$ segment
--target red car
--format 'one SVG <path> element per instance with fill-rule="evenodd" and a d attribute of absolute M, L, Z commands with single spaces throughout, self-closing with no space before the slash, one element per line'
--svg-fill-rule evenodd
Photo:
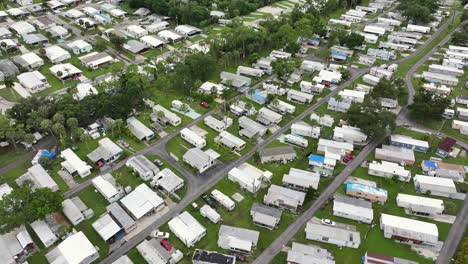
<path fill-rule="evenodd" d="M 166 249 L 167 251 L 171 251 L 173 248 L 173 247 L 169 242 L 167 239 L 164 239 L 160 241 L 160 245 Z"/>
<path fill-rule="evenodd" d="M 98 167 L 102 167 L 106 165 L 105 164 L 103 161 L 98 161 L 97 163 Z"/>
<path fill-rule="evenodd" d="M 208 108 L 209 106 L 210 105 L 206 102 L 202 101 L 201 103 L 200 101 L 200 106 L 204 108 Z"/>
<path fill-rule="evenodd" d="M 327 87 L 331 87 L 331 82 L 326 81 L 322 81 L 321 84 L 325 85 Z"/>
<path fill-rule="evenodd" d="M 354 157 L 352 153 L 349 153 L 345 155 L 342 160 L 344 163 L 348 163 L 350 161 L 354 159 Z"/>

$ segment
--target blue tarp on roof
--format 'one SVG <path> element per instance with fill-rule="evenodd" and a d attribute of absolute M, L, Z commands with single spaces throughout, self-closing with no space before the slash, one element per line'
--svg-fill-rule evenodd
<path fill-rule="evenodd" d="M 309 160 L 311 161 L 318 162 L 322 162 L 322 164 L 325 160 L 325 157 L 323 156 L 313 154 L 309 156 Z"/>
<path fill-rule="evenodd" d="M 50 158 L 50 159 L 54 159 L 56 154 L 54 152 L 50 152 L 46 150 L 41 150 L 41 156 L 46 156 Z"/>
<path fill-rule="evenodd" d="M 436 170 L 440 168 L 439 167 L 437 163 L 433 161 L 429 160 L 424 160 L 423 162 L 424 166 L 425 166 L 432 169 Z"/>
<path fill-rule="evenodd" d="M 345 58 L 347 58 L 347 54 L 342 53 L 334 51 L 331 52 L 332 57 L 339 58 L 347 59 Z"/>

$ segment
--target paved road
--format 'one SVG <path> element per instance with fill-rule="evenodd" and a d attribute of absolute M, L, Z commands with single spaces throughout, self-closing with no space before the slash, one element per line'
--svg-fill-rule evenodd
<path fill-rule="evenodd" d="M 266 249 L 262 253 L 254 262 L 256 264 L 261 264 L 268 263 L 280 252 L 281 248 L 291 240 L 295 235 L 320 208 L 335 192 L 339 188 L 346 178 L 346 177 L 350 175 L 353 170 L 357 168 L 368 155 L 381 143 L 383 139 L 374 139 L 371 143 L 364 148 L 361 152 L 335 179 L 312 205 L 312 206 L 293 223 Z M 451 22 L 451 19 L 443 25 L 423 44 L 412 54 L 408 56 L 393 62 L 400 64 L 418 55 L 436 38 L 446 29 Z M 399 116 L 406 112 L 406 105 L 399 114 Z M 456 16 L 455 12 L 452 16 Z"/>

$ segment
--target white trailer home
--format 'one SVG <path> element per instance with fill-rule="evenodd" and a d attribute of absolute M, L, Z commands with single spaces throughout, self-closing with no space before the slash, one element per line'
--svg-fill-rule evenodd
<path fill-rule="evenodd" d="M 228 179 L 239 184 L 241 188 L 246 190 L 252 193 L 256 193 L 261 187 L 263 175 L 253 172 L 255 171 L 245 170 L 241 168 L 232 168 L 228 173 Z"/>
<path fill-rule="evenodd" d="M 282 211 L 280 209 L 272 207 L 267 206 L 262 204 L 254 203 L 251 208 L 250 213 L 252 217 L 253 222 L 255 225 L 273 230 L 278 224 L 280 220 L 282 215 Z"/>
<path fill-rule="evenodd" d="M 443 84 L 451 86 L 457 86 L 458 84 L 458 78 L 449 75 L 431 72 L 425 71 L 422 73 L 422 77 L 425 81 L 438 84 Z"/>
<path fill-rule="evenodd" d="M 378 8 L 365 6 L 357 6 L 354 8 L 358 11 L 360 11 L 368 13 L 376 13 L 378 12 Z"/>
<path fill-rule="evenodd" d="M 311 72 L 320 71 L 325 69 L 325 65 L 320 62 L 316 61 L 315 61 L 304 59 L 300 67 L 300 69 L 306 72 Z"/>
<path fill-rule="evenodd" d="M 306 235 L 306 239 L 325 243 L 332 244 L 342 247 L 358 248 L 361 241 L 361 237 L 355 226 L 342 224 L 341 223 L 337 226 L 329 226 L 318 223 L 312 222 L 312 220 L 307 223 L 305 230 Z"/>
<path fill-rule="evenodd" d="M 338 25 L 343 26 L 347 28 L 351 27 L 352 23 L 353 22 L 343 20 L 333 19 L 329 19 L 328 24 L 329 27 L 334 25 Z"/>
<path fill-rule="evenodd" d="M 379 17 L 378 18 L 378 23 L 386 24 L 389 25 L 399 27 L 401 25 L 401 21 L 394 19 Z"/>
<path fill-rule="evenodd" d="M 137 155 L 128 159 L 125 166 L 129 167 L 135 172 L 145 181 L 152 179 L 160 171 L 158 167 L 152 162 L 149 159 L 142 155 Z"/>
<path fill-rule="evenodd" d="M 411 32 L 415 32 L 425 34 L 429 33 L 431 30 L 431 28 L 429 27 L 416 25 L 412 24 L 408 24 L 406 28 L 406 31 Z"/>
<path fill-rule="evenodd" d="M 264 107 L 262 107 L 259 111 L 257 117 L 257 121 L 265 125 L 269 125 L 273 123 L 276 124 L 280 123 L 282 120 L 282 115 L 276 112 Z"/>
<path fill-rule="evenodd" d="M 235 151 L 239 152 L 246 147 L 246 142 L 236 136 L 235 136 L 227 131 L 223 131 L 219 133 L 219 135 L 213 141 L 217 142 L 223 146 Z"/>
<path fill-rule="evenodd" d="M 366 25 L 363 31 L 363 32 L 376 35 L 379 36 L 381 36 L 385 34 L 386 30 L 384 27 L 373 26 L 371 25 Z"/>
<path fill-rule="evenodd" d="M 363 103 L 366 94 L 364 92 L 353 90 L 345 89 L 338 93 L 343 99 L 348 100 L 354 103 Z"/>
<path fill-rule="evenodd" d="M 381 78 L 378 77 L 370 74 L 367 74 L 362 77 L 363 81 L 364 82 L 368 84 L 373 86 L 377 85 L 380 81 Z"/>
<path fill-rule="evenodd" d="M 321 129 L 317 126 L 312 126 L 302 121 L 295 123 L 291 126 L 291 134 L 307 137 L 315 138 L 319 138 Z"/>
<path fill-rule="evenodd" d="M 225 208 L 229 211 L 231 211 L 235 209 L 235 204 L 233 200 L 219 190 L 216 189 L 211 192 L 211 196 L 219 203 Z"/>
<path fill-rule="evenodd" d="M 368 173 L 375 176 L 388 178 L 397 177 L 401 181 L 409 182 L 411 178 L 411 173 L 410 171 L 405 169 L 404 166 L 400 166 L 399 164 L 391 162 L 383 161 L 380 163 L 374 161 L 368 164 Z"/>
<path fill-rule="evenodd" d="M 415 189 L 416 191 L 422 193 L 428 193 L 428 192 L 432 195 L 447 197 L 457 193 L 456 186 L 453 180 L 449 179 L 420 175 L 415 175 L 414 180 L 413 178 Z"/>
<path fill-rule="evenodd" d="M 290 114 L 294 114 L 296 107 L 290 104 L 285 102 L 278 99 L 276 99 L 266 106 L 270 108 L 273 110 L 282 114 L 286 114 L 286 113 Z"/>
<path fill-rule="evenodd" d="M 434 245 L 438 243 L 438 229 L 435 224 L 401 217 L 386 214 L 382 214 L 380 221 L 380 227 L 384 232 L 384 237 L 394 239 L 399 241 L 410 242 L 417 244 L 423 243 L 425 244 Z"/>
<path fill-rule="evenodd" d="M 305 199 L 306 193 L 294 190 L 276 185 L 272 184 L 268 190 L 268 193 L 264 197 L 264 202 L 266 205 L 270 205 L 295 211 L 302 205 Z"/>
<path fill-rule="evenodd" d="M 221 221 L 221 217 L 219 213 L 214 209 L 208 205 L 206 204 L 200 208 L 200 214 L 204 217 L 208 218 L 212 223 L 216 224 Z"/>
<path fill-rule="evenodd" d="M 382 148 L 376 148 L 375 153 L 375 158 L 381 160 L 398 163 L 401 164 L 409 165 L 413 165 L 415 161 L 415 157 L 414 152 L 413 150 L 400 147 L 386 145 L 382 145 Z"/>
<path fill-rule="evenodd" d="M 153 113 L 151 114 L 151 118 L 153 122 L 167 123 L 171 124 L 173 126 L 177 126 L 182 122 L 180 117 L 179 117 L 174 113 L 168 110 L 162 106 L 158 104 L 153 107 Z M 159 113 L 162 113 L 162 116 L 159 116 Z"/>
<path fill-rule="evenodd" d="M 210 116 L 205 117 L 204 120 L 205 125 L 219 132 L 221 132 L 225 130 L 230 127 L 233 123 L 233 119 L 226 116 L 221 120 L 219 120 L 210 115 Z"/>
<path fill-rule="evenodd" d="M 253 77 L 258 77 L 256 78 L 263 76 L 264 72 L 263 70 L 244 66 L 238 66 L 236 74 L 239 75 L 243 75 Z"/>
<path fill-rule="evenodd" d="M 347 142 L 352 144 L 365 142 L 367 139 L 367 135 L 360 130 L 359 128 L 350 126 L 342 125 L 344 126 L 340 127 L 336 126 L 334 129 L 333 140 L 339 141 L 342 142 Z"/>
<path fill-rule="evenodd" d="M 383 68 L 379 67 L 372 67 L 370 71 L 370 74 L 375 76 L 379 78 L 385 78 L 388 80 L 390 80 L 394 73 L 394 72 L 388 69 Z"/>
<path fill-rule="evenodd" d="M 342 14 L 340 17 L 341 20 L 348 21 L 352 23 L 358 23 L 362 21 L 363 19 L 362 17 L 352 16 L 353 15 Z"/>
<path fill-rule="evenodd" d="M 313 95 L 299 91 L 291 89 L 290 89 L 287 94 L 287 100 L 290 101 L 303 104 L 309 103 L 312 101 L 313 97 Z"/>
<path fill-rule="evenodd" d="M 183 101 L 177 100 L 173 100 L 171 103 L 172 107 L 182 112 L 189 112 L 190 110 L 190 106 L 188 104 L 181 102 Z"/>
<path fill-rule="evenodd" d="M 456 59 L 465 60 L 465 62 L 468 58 L 468 54 L 466 53 L 454 52 L 449 50 L 448 52 L 447 50 L 444 56 L 445 58 L 449 58 Z"/>
<path fill-rule="evenodd" d="M 259 238 L 260 232 L 252 230 L 230 226 L 225 225 L 221 225 L 218 236 L 218 246 L 223 249 L 244 253 L 248 253 L 255 249 Z"/>
<path fill-rule="evenodd" d="M 445 66 L 444 65 L 431 64 L 429 67 L 428 71 L 431 72 L 449 75 L 459 77 L 464 75 L 464 71 L 455 67 Z"/>
<path fill-rule="evenodd" d="M 444 209 L 445 209 L 443 200 L 430 198 L 421 196 L 410 195 L 399 193 L 396 199 L 398 206 L 404 208 L 411 214 L 422 216 L 435 216 L 443 214 Z"/>
<path fill-rule="evenodd" d="M 245 116 L 242 116 L 239 120 L 239 127 L 241 128 L 239 132 L 240 135 L 245 137 L 250 138 L 257 136 L 263 136 L 267 132 L 267 128 L 264 126 L 249 118 Z"/>
<path fill-rule="evenodd" d="M 429 143 L 426 141 L 415 139 L 408 136 L 396 134 L 392 134 L 390 138 L 390 144 L 394 146 L 401 147 L 409 149 L 416 151 L 425 153 L 428 151 L 429 147 Z"/>
<path fill-rule="evenodd" d="M 282 183 L 285 187 L 296 190 L 301 191 L 307 192 L 311 188 L 317 191 L 320 179 L 320 173 L 312 172 L 295 168 L 290 168 L 289 173 L 283 175 Z"/>
<path fill-rule="evenodd" d="M 355 90 L 365 92 L 367 94 L 368 94 L 373 90 L 373 86 L 365 85 L 360 83 L 356 85 Z"/>
<path fill-rule="evenodd" d="M 412 48 L 410 45 L 398 43 L 390 42 L 385 42 L 383 41 L 379 43 L 379 48 L 383 48 L 388 49 L 401 51 L 405 52 L 411 49 Z"/>
<path fill-rule="evenodd" d="M 423 86 L 424 90 L 425 90 L 441 95 L 449 95 L 452 91 L 453 90 L 445 85 L 440 85 L 433 83 L 424 83 Z"/>
<path fill-rule="evenodd" d="M 123 196 L 123 192 L 121 189 L 116 187 L 116 184 L 115 180 L 112 176 L 110 173 L 102 175 L 96 177 L 96 178 L 92 179 L 92 184 L 99 193 L 110 203 L 112 203 L 117 201 Z"/>
<path fill-rule="evenodd" d="M 201 149 L 202 148 L 206 146 L 206 140 L 190 129 L 189 128 L 185 128 L 180 131 L 180 133 L 181 137 L 187 142 L 196 147 Z"/>
<path fill-rule="evenodd" d="M 61 152 L 61 156 L 65 161 L 62 162 L 61 165 L 65 170 L 73 176 L 79 175 L 82 179 L 83 178 L 91 174 L 91 166 L 90 166 L 79 158 L 70 148 L 66 149 Z"/>
<path fill-rule="evenodd" d="M 454 67 L 458 69 L 463 69 L 466 65 L 466 63 L 461 59 L 448 58 L 444 58 L 442 64 L 442 65 L 450 67 Z"/>
<path fill-rule="evenodd" d="M 335 195 L 333 205 L 333 215 L 365 223 L 370 224 L 373 220 L 373 211 L 371 202 L 347 196 L 341 195 Z"/>
<path fill-rule="evenodd" d="M 449 45 L 449 50 L 455 52 L 468 54 L 468 47 L 460 46 L 453 45 Z"/>
<path fill-rule="evenodd" d="M 413 38 L 397 36 L 398 35 L 389 35 L 387 39 L 388 39 L 389 42 L 391 42 L 403 44 L 414 46 L 417 44 L 418 40 Z"/>
<path fill-rule="evenodd" d="M 318 83 L 313 84 L 312 82 L 303 81 L 302 80 L 300 84 L 301 92 L 303 92 L 313 94 L 321 94 L 325 88 L 325 85 Z"/>
<path fill-rule="evenodd" d="M 320 138 L 318 144 L 317 149 L 317 153 L 334 159 L 339 160 L 347 154 L 352 152 L 354 149 L 354 145 L 346 142 L 341 142 Z"/>
<path fill-rule="evenodd" d="M 154 137 L 155 133 L 135 117 L 131 117 L 127 119 L 127 125 L 128 129 L 132 132 L 135 137 L 142 141 L 147 141 Z"/>
<path fill-rule="evenodd" d="M 177 216 L 171 219 L 168 223 L 169 228 L 174 235 L 178 237 L 187 247 L 191 247 L 195 245 L 195 243 L 199 241 L 204 237 L 206 233 L 206 229 L 191 215 L 186 211 Z"/>
<path fill-rule="evenodd" d="M 378 36 L 373 34 L 360 32 L 358 34 L 362 35 L 363 37 L 364 35 L 364 41 L 368 43 L 375 44 L 376 44 L 378 40 Z"/>
<path fill-rule="evenodd" d="M 452 129 L 455 129 L 460 131 L 460 133 L 464 135 L 468 135 L 468 122 L 457 120 L 453 120 L 452 123 Z"/>
<path fill-rule="evenodd" d="M 304 138 L 301 136 L 293 134 L 286 134 L 288 135 L 284 135 L 284 142 L 288 143 L 293 145 L 304 149 L 307 148 L 308 144 L 308 140 Z"/>

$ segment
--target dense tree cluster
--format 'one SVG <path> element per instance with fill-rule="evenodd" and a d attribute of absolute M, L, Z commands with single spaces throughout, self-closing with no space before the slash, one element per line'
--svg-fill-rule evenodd
<path fill-rule="evenodd" d="M 129 3 L 130 7 L 135 8 L 145 7 L 158 14 L 169 16 L 175 21 L 180 24 L 188 24 L 201 26 L 205 26 L 216 21 L 216 19 L 209 16 L 213 6 L 213 1 L 209 0 L 190 0 L 186 1 L 180 0 L 160 0 L 156 1 L 152 0 L 130 0 Z M 221 0 L 216 3 L 218 9 L 225 12 L 229 18 L 231 18 L 250 13 L 261 7 L 275 2 L 275 0 Z"/>
<path fill-rule="evenodd" d="M 10 194 L 4 195 L 0 201 L 0 233 L 4 234 L 22 225 L 27 225 L 37 220 L 43 220 L 48 215 L 52 213 L 61 211 L 62 207 L 63 195 L 58 192 L 54 192 L 48 188 L 40 188 L 33 190 L 30 182 L 26 182 L 21 186 L 13 189 L 13 190 Z"/>
<path fill-rule="evenodd" d="M 419 23 L 426 24 L 430 22 L 433 18 L 431 14 L 433 14 L 438 8 L 437 1 L 429 0 L 400 0 L 399 8 L 402 12 L 403 16 L 407 17 L 414 23 Z"/>
<path fill-rule="evenodd" d="M 365 37 L 360 34 L 353 32 L 347 34 L 346 32 L 342 32 L 345 34 L 342 34 L 338 35 L 338 39 L 339 43 L 341 46 L 345 46 L 351 49 L 358 47 L 363 45 Z"/>
<path fill-rule="evenodd" d="M 411 118 L 418 120 L 424 121 L 429 120 L 441 120 L 445 109 L 449 107 L 451 101 L 449 97 L 441 96 L 429 91 L 424 91 L 417 93 L 414 98 L 414 102 L 409 108 L 410 112 L 409 113 Z"/>
<path fill-rule="evenodd" d="M 353 126 L 359 127 L 366 134 L 371 137 L 376 138 L 380 137 L 384 135 L 387 129 L 392 130 L 396 127 L 396 115 L 393 113 L 386 110 L 382 107 L 378 101 L 372 100 L 367 100 L 362 104 L 353 104 L 346 114 L 347 119 L 349 123 Z"/>
<path fill-rule="evenodd" d="M 377 99 L 380 98 L 384 98 L 397 99 L 401 97 L 406 97 L 407 91 L 406 84 L 405 86 L 404 80 L 400 79 L 400 78 L 388 80 L 385 78 L 381 78 L 378 84 L 374 86 L 370 94 L 373 98 Z"/>

